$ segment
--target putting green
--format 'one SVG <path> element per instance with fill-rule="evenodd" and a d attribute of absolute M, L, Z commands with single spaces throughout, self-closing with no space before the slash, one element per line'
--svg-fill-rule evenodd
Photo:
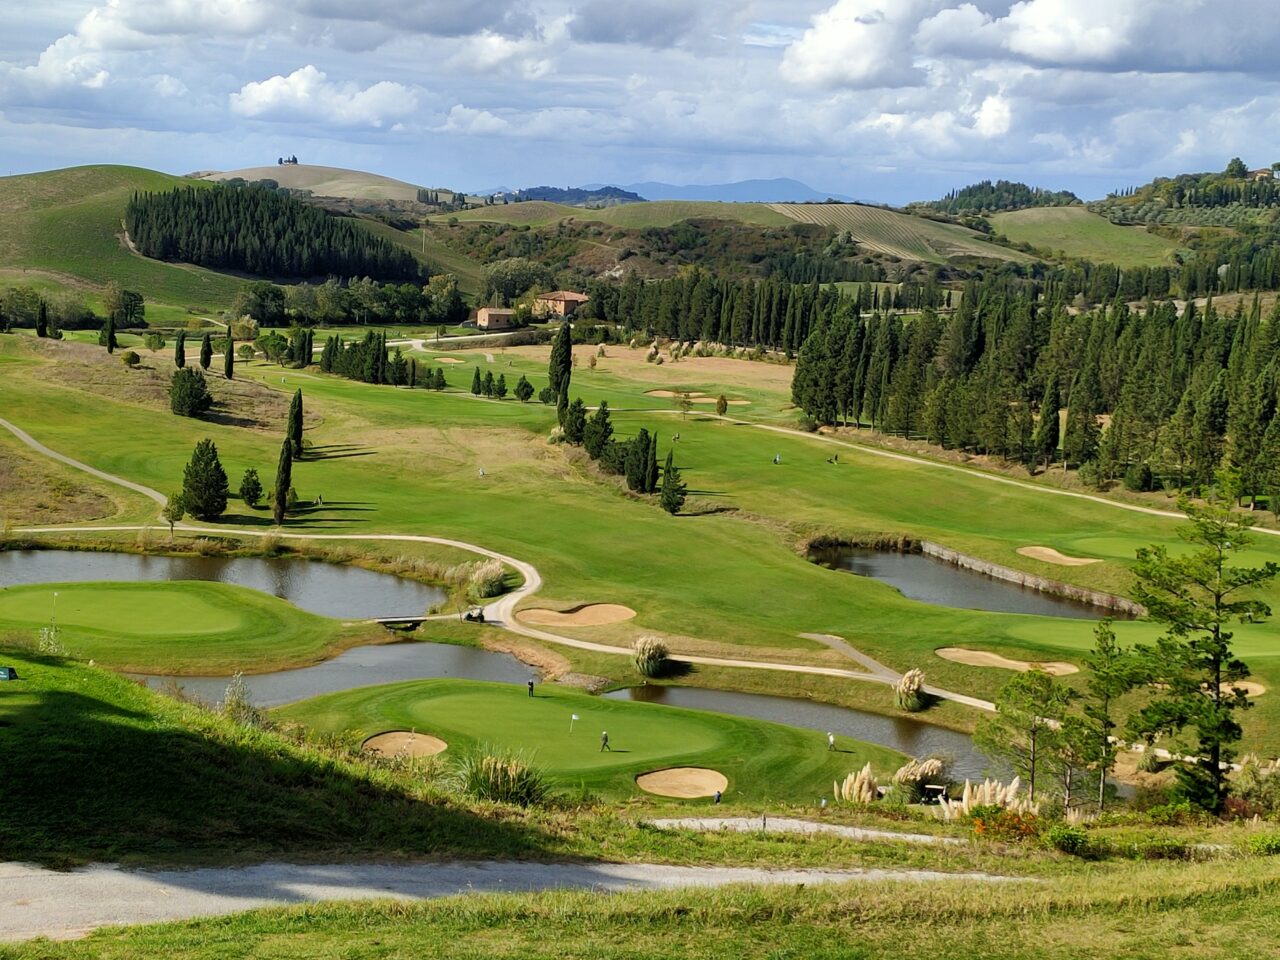
<path fill-rule="evenodd" d="M 222 674 L 303 664 L 324 659 L 367 636 L 369 627 L 345 627 L 337 621 L 310 614 L 274 597 L 242 587 L 199 581 L 136 583 L 105 582 L 31 585 L 0 589 L 0 632 L 32 633 L 49 624 L 55 613 L 62 643 L 75 655 L 123 670 L 149 673 Z"/>
<path fill-rule="evenodd" d="M 389 729 L 411 729 L 444 739 L 455 756 L 480 747 L 524 751 L 562 787 L 582 786 L 607 796 L 637 796 L 636 776 L 656 769 L 683 766 L 710 767 L 728 777 L 728 799 L 808 799 L 829 794 L 831 782 L 870 761 L 880 773 L 892 773 L 905 759 L 894 750 L 838 737 L 836 753 L 827 751 L 826 734 L 725 715 L 636 702 L 604 699 L 566 690 L 541 690 L 533 699 L 519 686 L 469 681 L 431 680 L 362 688 L 324 696 L 277 709 L 275 715 L 328 733 L 352 729 L 364 736 Z M 612 750 L 600 750 L 600 732 L 607 730 Z"/>

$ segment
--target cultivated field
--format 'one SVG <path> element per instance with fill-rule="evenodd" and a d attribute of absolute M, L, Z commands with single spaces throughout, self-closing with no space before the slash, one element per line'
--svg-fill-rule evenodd
<path fill-rule="evenodd" d="M 219 181 L 241 178 L 249 182 L 266 179 L 274 180 L 284 187 L 311 191 L 317 196 L 353 199 L 415 201 L 419 187 L 402 181 L 372 173 L 332 167 L 304 164 L 278 164 L 201 174 L 201 179 Z M 446 190 L 443 196 L 447 199 L 450 195 Z"/>
<path fill-rule="evenodd" d="M 849 231 L 857 242 L 871 250 L 901 259 L 939 263 L 959 257 L 971 257 L 1000 260 L 1028 260 L 1026 256 L 991 243 L 979 233 L 960 226 L 942 223 L 880 207 L 857 204 L 769 204 L 770 209 L 796 221 L 823 225 Z"/>
<path fill-rule="evenodd" d="M 1037 248 L 1099 263 L 1108 262 L 1124 268 L 1131 267 L 1167 265 L 1177 247 L 1176 242 L 1147 232 L 1143 227 L 1120 227 L 1082 206 L 1035 208 L 996 214 L 990 218 L 994 229 L 1014 242 L 1025 242 Z"/>

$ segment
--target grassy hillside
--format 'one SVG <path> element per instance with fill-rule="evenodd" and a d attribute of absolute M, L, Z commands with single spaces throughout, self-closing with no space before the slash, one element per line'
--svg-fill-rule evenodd
<path fill-rule="evenodd" d="M 423 239 L 424 230 L 418 229 L 407 231 L 399 230 L 385 223 L 369 219 L 365 225 L 370 231 L 407 249 L 433 272 L 446 272 L 454 274 L 458 281 L 459 289 L 466 295 L 478 296 L 483 286 L 483 265 L 450 248 L 434 236 L 430 231 L 426 231 L 426 241 L 424 246 Z"/>
<path fill-rule="evenodd" d="M 221 181 L 238 178 L 248 181 L 267 179 L 274 180 L 284 187 L 311 191 L 317 196 L 323 196 L 370 200 L 393 200 L 416 201 L 418 186 L 402 181 L 372 173 L 316 165 L 288 164 L 284 165 L 269 165 L 205 174 L 202 179 Z"/>
<path fill-rule="evenodd" d="M 829 226 L 848 231 L 865 248 L 902 259 L 940 263 L 952 258 L 971 257 L 1005 260 L 1027 260 L 1026 256 L 991 243 L 979 233 L 963 227 L 915 217 L 885 208 L 856 204 L 770 204 L 770 209 L 792 220 Z"/>
<path fill-rule="evenodd" d="M 12 280 L 51 278 L 65 284 L 96 289 L 115 278 L 125 287 L 142 292 L 147 300 L 208 311 L 227 304 L 244 281 L 201 268 L 157 262 L 132 253 L 124 244 L 121 220 L 126 202 L 133 191 L 161 191 L 198 182 L 133 167 L 102 165 L 73 168 L 29 175 L 0 178 L 0 269 Z"/>
<path fill-rule="evenodd" d="M 997 214 L 990 218 L 995 230 L 1015 242 L 1024 242 L 1041 249 L 1099 262 L 1110 262 L 1122 267 L 1167 265 L 1177 245 L 1174 241 L 1148 233 L 1144 228 L 1120 226 L 1081 206 L 1033 208 Z"/>
<path fill-rule="evenodd" d="M 731 220 L 767 226 L 786 226 L 791 220 L 766 205 L 755 203 L 728 203 L 708 201 L 651 201 L 623 205 L 602 209 L 589 209 L 542 201 L 530 201 L 514 204 L 481 207 L 454 214 L 460 222 L 474 221 L 542 226 L 571 218 L 581 221 L 601 222 L 621 227 L 636 228 L 652 226 L 669 226 L 682 220 L 702 218 Z"/>

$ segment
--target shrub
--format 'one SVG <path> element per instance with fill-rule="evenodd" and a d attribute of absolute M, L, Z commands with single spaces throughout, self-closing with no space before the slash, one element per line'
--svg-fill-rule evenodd
<path fill-rule="evenodd" d="M 547 779 L 543 771 L 526 760 L 522 754 L 475 752 L 463 756 L 457 763 L 453 778 L 459 790 L 476 799 L 527 806 L 537 805 L 545 801 L 548 791 Z"/>
<path fill-rule="evenodd" d="M 469 589 L 476 598 L 488 598 L 500 595 L 505 590 L 505 572 L 500 562 L 492 559 L 478 564 L 474 569 L 469 578 Z"/>
<path fill-rule="evenodd" d="M 912 668 L 903 674 L 895 686 L 894 695 L 894 703 L 897 708 L 905 712 L 917 712 L 923 709 L 925 705 L 925 700 L 923 691 L 924 679 L 923 671 L 917 668 Z"/>
<path fill-rule="evenodd" d="M 662 676 L 668 668 L 669 649 L 666 643 L 656 636 L 642 636 L 633 643 L 633 658 L 637 669 L 643 676 L 656 678 Z"/>
<path fill-rule="evenodd" d="M 265 714 L 250 703 L 248 689 L 242 673 L 237 672 L 226 688 L 219 712 L 236 723 L 253 726 L 263 726 Z"/>
<path fill-rule="evenodd" d="M 127 367 L 132 368 L 138 366 L 141 358 L 135 351 L 130 350 L 125 352 L 121 355 L 121 362 Z"/>
<path fill-rule="evenodd" d="M 837 782 L 833 783 L 835 799 L 851 803 L 865 805 L 872 803 L 879 799 L 879 788 L 877 779 L 874 774 L 869 761 L 860 771 L 848 775 L 843 783 Z"/>
<path fill-rule="evenodd" d="M 203 373 L 198 369 L 191 367 L 184 367 L 177 370 L 171 379 L 170 392 L 170 404 L 173 413 L 182 416 L 195 417 L 209 409 L 212 402 Z"/>
<path fill-rule="evenodd" d="M 1039 819 L 1035 813 L 1021 812 L 993 805 L 982 805 L 971 810 L 970 818 L 975 835 L 983 838 L 1007 842 L 1020 842 L 1037 836 L 1040 829 Z"/>
<path fill-rule="evenodd" d="M 1261 856 L 1269 856 L 1280 855 L 1280 833 L 1273 833 L 1255 835 L 1249 838 L 1247 846 L 1249 852 L 1254 855 Z"/>
<path fill-rule="evenodd" d="M 1139 464 L 1132 464 L 1125 471 L 1123 482 L 1126 489 L 1133 492 L 1150 492 L 1154 487 L 1154 478 L 1150 467 L 1146 462 Z"/>
<path fill-rule="evenodd" d="M 924 785 L 946 783 L 947 774 L 945 760 L 934 757 L 921 760 L 911 759 L 894 773 L 892 780 L 901 792 L 903 800 L 908 803 L 918 802 L 924 797 Z"/>
<path fill-rule="evenodd" d="M 1148 815 L 1153 823 L 1163 826 L 1182 826 L 1195 824 L 1202 819 L 1202 814 L 1192 807 L 1190 801 L 1184 799 L 1153 807 L 1148 811 Z"/>
<path fill-rule="evenodd" d="M 1045 841 L 1051 847 L 1063 853 L 1073 856 L 1083 856 L 1088 851 L 1089 839 L 1085 831 L 1079 827 L 1066 824 L 1058 824 L 1050 828 L 1045 835 Z"/>

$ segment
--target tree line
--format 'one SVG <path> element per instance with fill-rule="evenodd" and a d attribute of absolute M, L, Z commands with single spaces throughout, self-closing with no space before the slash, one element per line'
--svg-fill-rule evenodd
<path fill-rule="evenodd" d="M 184 188 L 162 193 L 135 193 L 126 205 L 125 224 L 131 240 L 142 254 L 156 259 L 181 261 L 219 269 L 235 269 L 258 275 L 300 278 L 321 276 L 370 277 L 384 281 L 417 281 L 425 273 L 409 252 L 349 221 L 268 189 L 220 186 L 206 189 Z"/>
<path fill-rule="evenodd" d="M 1135 489 L 1148 489 L 1159 480 L 1179 489 L 1225 483 L 1239 498 L 1265 496 L 1280 509 L 1280 306 L 1265 319 L 1257 299 L 1232 311 L 1155 301 L 1138 310 L 1121 303 L 1075 313 L 1061 303 L 1034 299 L 995 283 L 969 284 L 950 318 L 927 310 L 909 323 L 894 315 L 865 315 L 843 308 L 814 327 L 799 354 L 793 379 L 792 400 L 817 424 L 863 424 L 880 431 L 1022 463 L 1031 468 L 1056 461 L 1096 483 L 1122 478 Z"/>
<path fill-rule="evenodd" d="M 915 203 L 910 206 L 952 214 L 1002 211 L 1044 206 L 1063 206 L 1080 203 L 1080 198 L 1070 191 L 1053 191 L 1001 179 L 994 182 L 986 179 L 959 189 L 950 190 L 942 199 Z"/>
<path fill-rule="evenodd" d="M 230 310 L 232 318 L 248 316 L 267 327 L 294 325 L 309 326 L 320 324 L 459 324 L 467 318 L 468 310 L 452 274 L 436 274 L 424 285 L 413 283 L 380 283 L 366 277 L 344 281 L 330 279 L 321 284 L 302 283 L 283 286 L 264 281 L 247 285 L 237 292 Z"/>

